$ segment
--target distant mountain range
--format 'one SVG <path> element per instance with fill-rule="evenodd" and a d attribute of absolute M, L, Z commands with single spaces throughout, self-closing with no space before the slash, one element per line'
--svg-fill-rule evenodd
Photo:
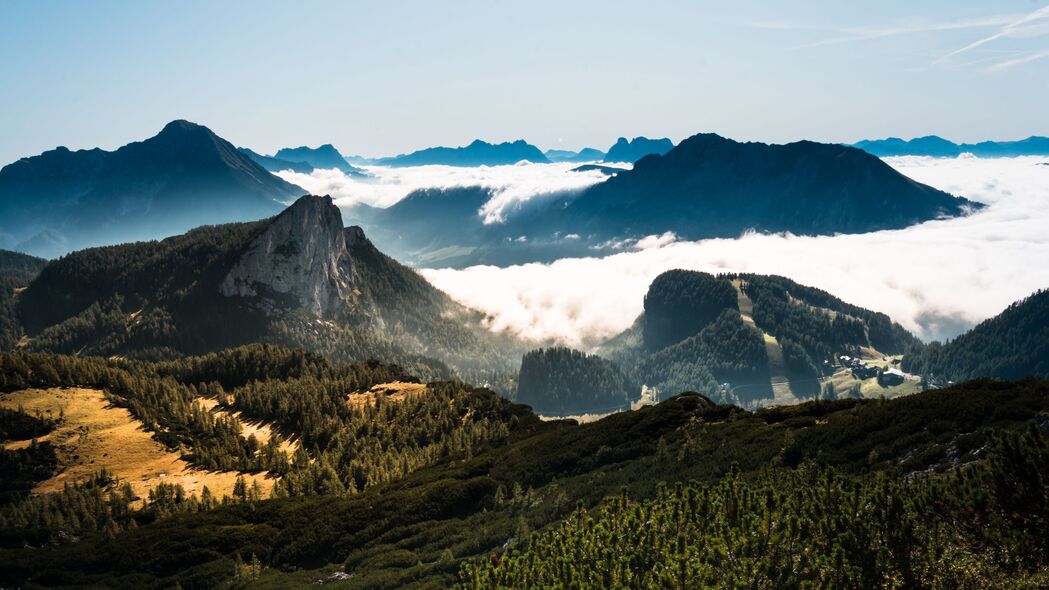
<path fill-rule="evenodd" d="M 48 264 L 18 296 L 14 314 L 24 331 L 23 348 L 38 351 L 161 358 L 212 351 L 252 342 L 270 342 L 323 353 L 332 358 L 363 361 L 375 356 L 410 367 L 419 374 L 445 378 L 514 369 L 524 349 L 509 338 L 492 334 L 482 326 L 482 316 L 458 305 L 416 273 L 378 251 L 358 227 L 344 228 L 340 212 L 329 197 L 304 196 L 274 217 L 253 222 L 202 227 L 169 239 L 78 251 Z"/>
<path fill-rule="evenodd" d="M 548 150 L 543 154 L 552 162 L 592 162 L 601 161 L 605 156 L 605 152 L 592 148 L 587 147 L 577 152 L 569 150 Z"/>
<path fill-rule="evenodd" d="M 63 147 L 19 160 L 0 169 L 0 245 L 51 258 L 77 248 L 153 238 L 178 233 L 198 225 L 259 218 L 277 213 L 288 202 L 306 191 L 273 175 L 206 127 L 180 120 L 169 123 L 157 136 L 124 146 L 112 152 L 98 149 L 71 151 Z"/>
<path fill-rule="evenodd" d="M 535 163 L 549 163 L 550 161 L 538 148 L 522 140 L 493 144 L 478 139 L 463 147 L 435 147 L 397 156 L 377 159 L 375 163 L 379 165 L 397 167 L 431 165 L 443 165 L 468 167 L 486 165 L 486 166 L 511 165 L 523 161 Z"/>
<path fill-rule="evenodd" d="M 279 160 L 294 162 L 305 162 L 314 168 L 329 169 L 337 169 L 348 175 L 355 176 L 367 176 L 366 172 L 350 164 L 332 144 L 325 144 L 315 148 L 311 148 L 304 146 L 293 148 L 281 148 L 273 157 Z"/>
<path fill-rule="evenodd" d="M 1049 137 L 1033 136 L 1017 141 L 987 141 L 971 144 L 958 144 L 937 136 L 927 136 L 906 140 L 893 137 L 877 140 L 863 140 L 852 145 L 879 157 L 913 155 L 943 157 L 955 157 L 964 153 L 969 153 L 981 157 L 1010 157 L 1028 155 L 1049 156 Z"/>
<path fill-rule="evenodd" d="M 484 224 L 477 212 L 491 194 L 483 188 L 416 191 L 385 212 L 354 210 L 381 245 L 402 258 L 422 265 L 506 264 L 576 255 L 589 255 L 639 237 L 670 231 L 684 239 L 737 236 L 747 230 L 815 235 L 864 232 L 905 227 L 931 219 L 962 215 L 980 205 L 911 180 L 867 152 L 845 146 L 804 141 L 786 145 L 736 142 L 713 134 L 700 134 L 685 140 L 664 155 L 650 155 L 591 188 L 533 199 L 506 216 L 505 222 Z"/>
<path fill-rule="evenodd" d="M 616 142 L 607 152 L 604 158 L 604 162 L 622 162 L 633 163 L 650 154 L 662 155 L 670 151 L 675 146 L 669 138 L 651 139 L 641 136 L 631 140 L 621 137 Z"/>
<path fill-rule="evenodd" d="M 308 174 L 314 171 L 314 167 L 305 161 L 293 162 L 259 154 L 247 148 L 239 147 L 238 150 L 250 158 L 268 171 L 273 172 L 288 170 L 298 173 Z"/>
<path fill-rule="evenodd" d="M 982 322 L 967 332 L 943 344 L 935 342 L 904 357 L 902 365 L 906 370 L 925 375 L 937 385 L 945 385 L 948 380 L 959 381 L 980 377 L 990 377 L 1003 380 L 1017 379 L 1032 375 L 1049 380 L 1049 291 L 1043 290 L 1011 305 L 998 315 Z"/>

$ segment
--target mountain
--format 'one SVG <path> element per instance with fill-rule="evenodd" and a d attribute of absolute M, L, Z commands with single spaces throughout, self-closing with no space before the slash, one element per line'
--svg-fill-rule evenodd
<path fill-rule="evenodd" d="M 913 155 L 943 157 L 955 157 L 963 153 L 969 153 L 981 157 L 1010 157 L 1027 155 L 1044 156 L 1049 155 L 1049 137 L 1033 136 L 1017 141 L 986 141 L 973 144 L 958 144 L 936 136 L 926 136 L 909 140 L 893 137 L 877 140 L 863 140 L 852 145 L 879 157 Z"/>
<path fill-rule="evenodd" d="M 784 145 L 736 142 L 713 134 L 701 134 L 688 138 L 662 156 L 654 155 L 640 159 L 632 168 L 590 188 L 559 211 L 562 232 L 608 236 L 641 236 L 671 231 L 689 239 L 736 236 L 749 229 L 810 235 L 866 232 L 904 227 L 931 219 L 961 215 L 978 205 L 908 179 L 874 156 L 855 148 L 805 141 Z"/>
<path fill-rule="evenodd" d="M 852 145 L 853 146 L 880 157 L 908 155 L 917 155 L 947 157 L 954 157 L 961 153 L 960 146 L 948 140 L 935 136 L 926 136 L 909 140 L 892 137 L 879 140 L 863 140 Z"/>
<path fill-rule="evenodd" d="M 568 150 L 548 150 L 543 154 L 552 162 L 595 162 L 600 161 L 605 157 L 605 153 L 593 148 L 586 147 L 577 152 Z"/>
<path fill-rule="evenodd" d="M 277 172 L 285 170 L 290 170 L 297 173 L 309 174 L 314 170 L 313 166 L 303 161 L 297 162 L 293 162 L 259 154 L 247 148 L 241 147 L 237 150 L 246 155 L 265 169 L 271 172 Z"/>
<path fill-rule="evenodd" d="M 672 232 L 684 240 L 737 237 L 749 230 L 815 235 L 867 232 L 900 228 L 936 218 L 963 215 L 983 205 L 950 195 L 907 178 L 876 157 L 853 147 L 805 142 L 783 145 L 740 143 L 711 134 L 699 134 L 684 141 L 666 154 L 646 156 L 630 169 L 603 169 L 581 166 L 583 170 L 600 170 L 611 177 L 587 188 L 550 192 L 511 208 L 499 223 L 485 223 L 480 211 L 493 192 L 480 186 L 416 191 L 384 212 L 361 209 L 361 222 L 378 243 L 399 258 L 421 266 L 505 265 L 616 252 L 616 247 L 650 235 Z"/>
<path fill-rule="evenodd" d="M 0 231 L 25 250 L 54 257 L 74 248 L 155 238 L 180 232 L 195 226 L 256 218 L 276 213 L 288 202 L 306 191 L 273 175 L 207 128 L 182 120 L 170 122 L 157 136 L 109 152 L 99 149 L 71 151 L 63 147 L 17 161 L 0 169 Z"/>
<path fill-rule="evenodd" d="M 620 167 L 595 164 L 585 164 L 571 169 L 571 171 L 576 172 L 598 171 L 608 176 L 612 176 L 627 169 Z"/>
<path fill-rule="evenodd" d="M 912 181 L 869 153 L 850 147 L 809 142 L 781 145 L 734 142 L 712 134 L 695 135 L 663 155 L 648 155 L 631 169 L 600 169 L 611 177 L 591 187 L 541 195 L 512 209 L 500 223 L 486 223 L 479 213 L 493 192 L 480 186 L 416 191 L 384 212 L 368 211 L 362 222 L 380 246 L 417 266 L 511 265 L 526 262 L 616 252 L 615 246 L 668 230 L 685 239 L 735 237 L 749 230 L 815 235 L 867 232 L 900 228 L 945 216 L 961 215 L 983 206 Z"/>
<path fill-rule="evenodd" d="M 367 176 L 366 172 L 349 164 L 332 144 L 325 144 L 315 148 L 304 146 L 294 148 L 281 148 L 273 157 L 279 160 L 294 162 L 304 162 L 315 168 L 328 169 L 337 169 L 348 175 L 355 176 Z"/>
<path fill-rule="evenodd" d="M 908 371 L 924 375 L 933 381 L 941 384 L 947 380 L 960 381 L 977 377 L 989 377 L 997 379 L 1014 379 L 1029 376 L 1049 378 L 1049 291 L 1043 290 L 1013 304 L 998 315 L 982 322 L 967 332 L 946 343 L 933 343 L 923 349 L 910 352 L 903 358 L 902 367 Z"/>
<path fill-rule="evenodd" d="M 662 155 L 671 150 L 674 146 L 672 141 L 668 138 L 650 139 L 642 136 L 629 140 L 621 136 L 614 145 L 608 150 L 603 159 L 606 162 L 622 162 L 633 163 L 650 154 Z"/>
<path fill-rule="evenodd" d="M 162 241 L 80 250 L 51 263 L 17 297 L 17 314 L 26 335 L 23 348 L 40 351 L 161 358 L 200 353 L 261 341 L 303 348 L 344 360 L 364 360 L 374 357 L 415 367 L 423 374 L 450 376 L 442 362 L 467 375 L 475 371 L 512 370 L 521 351 L 511 339 L 493 335 L 481 326 L 483 317 L 458 305 L 420 276 L 377 250 L 358 227 L 343 228 L 340 212 L 329 197 L 305 196 L 276 216 L 255 222 L 204 227 Z"/>
<path fill-rule="evenodd" d="M 392 157 L 377 159 L 376 164 L 397 167 L 431 165 L 443 165 L 464 167 L 510 165 L 523 161 L 535 163 L 549 163 L 549 159 L 536 147 L 527 143 L 523 140 L 493 144 L 479 140 L 475 140 L 467 146 L 454 148 L 448 147 L 434 147 Z"/>
<path fill-rule="evenodd" d="M 696 271 L 674 270 L 660 274 L 651 284 L 644 300 L 644 311 L 631 328 L 602 345 L 597 352 L 631 371 L 637 381 L 656 390 L 662 398 L 683 391 L 697 391 L 715 400 L 757 406 L 787 398 L 804 399 L 821 395 L 820 380 L 838 371 L 838 356 L 843 354 L 875 360 L 921 347 L 920 341 L 885 315 L 851 305 L 824 292 L 777 276 L 745 274 L 712 275 Z"/>

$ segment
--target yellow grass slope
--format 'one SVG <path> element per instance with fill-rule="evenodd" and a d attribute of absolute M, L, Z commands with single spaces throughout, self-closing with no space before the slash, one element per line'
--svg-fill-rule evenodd
<path fill-rule="evenodd" d="M 138 497 L 147 498 L 149 489 L 161 482 L 182 485 L 188 493 L 200 494 L 205 485 L 217 497 L 231 494 L 238 472 L 207 472 L 194 469 L 175 452 L 170 451 L 151 437 L 131 415 L 127 409 L 112 406 L 99 390 L 76 388 L 25 389 L 0 396 L 0 406 L 13 409 L 21 407 L 31 414 L 38 412 L 49 418 L 63 417 L 55 430 L 38 440 L 48 440 L 54 445 L 58 463 L 57 473 L 51 478 L 42 482 L 34 489 L 35 494 L 60 491 L 64 484 L 87 478 L 104 466 L 117 477 L 130 483 Z M 254 478 L 268 491 L 271 482 L 267 482 L 265 473 L 243 474 L 250 484 Z M 26 447 L 31 441 L 5 442 L 5 448 Z"/>

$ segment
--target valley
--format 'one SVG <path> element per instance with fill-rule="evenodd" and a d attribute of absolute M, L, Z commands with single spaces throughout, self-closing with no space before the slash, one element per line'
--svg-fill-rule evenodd
<path fill-rule="evenodd" d="M 1049 0 L 981 2 L 528 2 L 111 2 L 3 0 L 0 8 L 0 206 L 0 590 L 1043 590 L 1049 588 L 1049 289 Z"/>

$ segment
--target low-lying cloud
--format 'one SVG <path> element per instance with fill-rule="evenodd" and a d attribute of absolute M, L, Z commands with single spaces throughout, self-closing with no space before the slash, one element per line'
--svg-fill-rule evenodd
<path fill-rule="evenodd" d="M 571 170 L 579 165 L 571 163 L 538 164 L 520 163 L 515 165 L 470 167 L 460 167 L 437 165 L 397 168 L 371 166 L 363 167 L 372 177 L 360 178 L 346 175 L 336 169 L 318 169 L 309 174 L 304 174 L 287 171 L 277 172 L 278 176 L 307 190 L 312 194 L 331 195 L 338 206 L 345 208 L 361 203 L 377 207 L 389 207 L 417 189 L 480 186 L 492 189 L 493 196 L 483 207 L 479 213 L 487 223 L 498 223 L 514 208 L 533 198 L 568 191 L 582 189 L 605 180 L 606 176 L 597 170 L 577 172 Z"/>
<path fill-rule="evenodd" d="M 563 259 L 549 264 L 528 264 L 502 268 L 489 266 L 421 271 L 431 282 L 461 302 L 489 314 L 492 330 L 507 330 L 537 341 L 552 339 L 571 346 L 588 347 L 627 328 L 642 310 L 642 300 L 650 282 L 664 270 L 679 268 L 718 272 L 748 272 L 783 275 L 804 284 L 822 288 L 849 302 L 886 313 L 924 340 L 953 337 L 976 323 L 1000 312 L 1011 303 L 1049 285 L 1049 164 L 1049 159 L 1035 157 L 980 159 L 965 155 L 952 159 L 917 157 L 890 158 L 885 161 L 911 178 L 990 206 L 966 218 L 932 221 L 904 229 L 863 234 L 816 237 L 750 234 L 735 238 L 678 243 L 671 234 L 643 239 L 630 251 L 602 258 Z"/>

